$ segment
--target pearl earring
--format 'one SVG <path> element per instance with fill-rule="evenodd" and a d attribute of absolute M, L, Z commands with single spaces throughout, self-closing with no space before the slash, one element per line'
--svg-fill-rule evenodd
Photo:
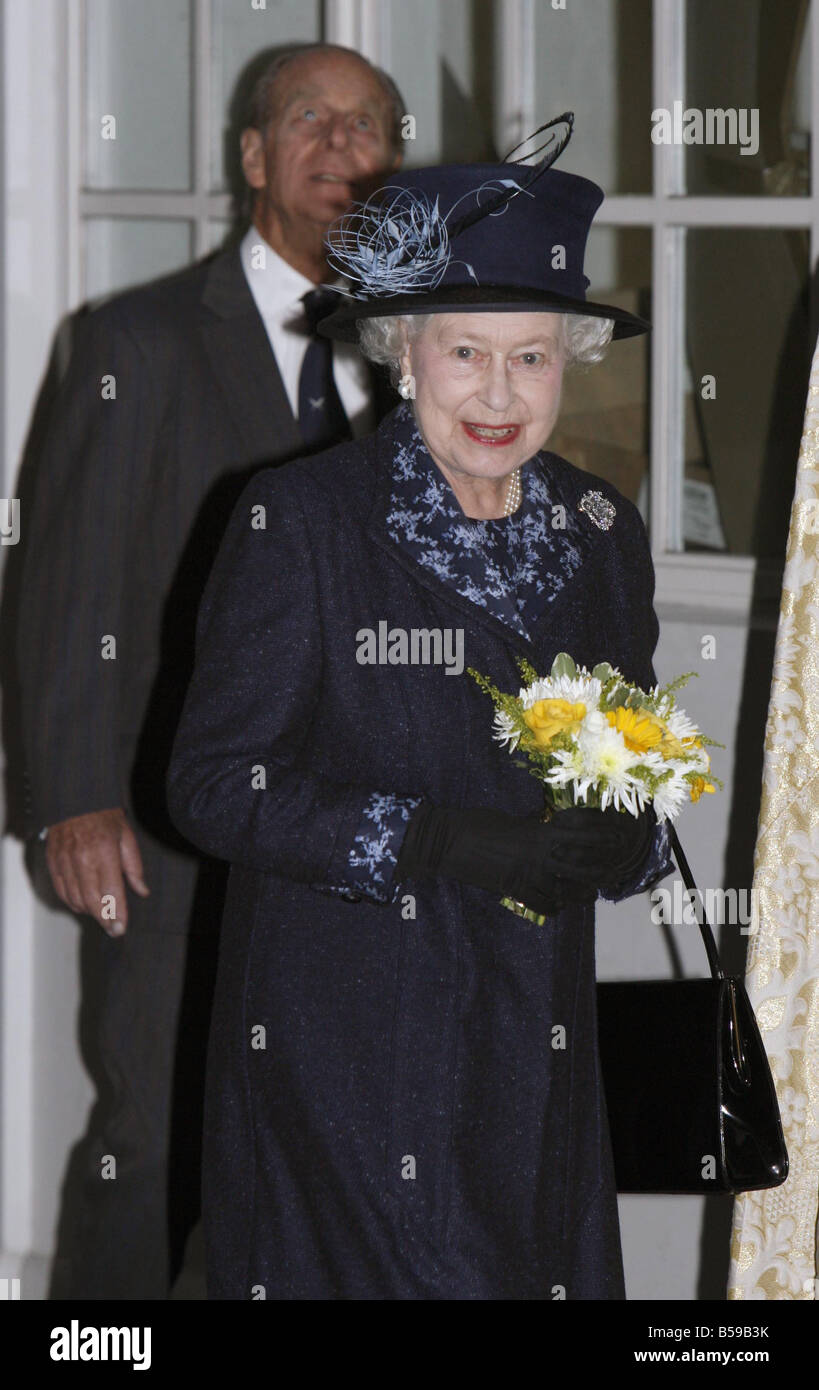
<path fill-rule="evenodd" d="M 400 380 L 398 384 L 398 390 L 403 399 L 407 400 L 415 398 L 415 386 L 414 377 L 409 374 L 405 374 Z"/>

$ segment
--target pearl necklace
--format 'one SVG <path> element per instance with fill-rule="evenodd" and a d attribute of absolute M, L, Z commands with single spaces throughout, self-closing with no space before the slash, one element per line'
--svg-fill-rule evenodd
<path fill-rule="evenodd" d="M 522 497 L 521 474 L 521 470 L 518 466 L 511 474 L 507 490 L 503 514 L 505 516 L 509 516 L 515 512 L 520 505 Z"/>

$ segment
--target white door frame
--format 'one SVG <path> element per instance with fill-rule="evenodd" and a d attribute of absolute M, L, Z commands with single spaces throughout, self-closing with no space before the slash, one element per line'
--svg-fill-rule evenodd
<path fill-rule="evenodd" d="M 4 70 L 2 74 L 2 155 L 0 159 L 0 193 L 3 215 L 0 369 L 0 424 L 3 446 L 3 496 L 13 497 L 35 396 L 50 355 L 56 326 L 76 301 L 71 267 L 75 260 L 77 170 L 65 156 L 73 142 L 65 136 L 78 111 L 69 111 L 72 0 L 0 0 Z M 25 868 L 21 843 L 5 836 L 0 847 L 0 1276 L 21 1276 L 25 1259 L 33 1249 L 35 1193 L 33 1189 L 36 1100 L 34 1065 L 34 961 L 36 902 Z"/>

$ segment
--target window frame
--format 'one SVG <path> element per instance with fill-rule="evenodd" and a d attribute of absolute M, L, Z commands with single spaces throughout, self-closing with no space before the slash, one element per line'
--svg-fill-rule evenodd
<path fill-rule="evenodd" d="M 758 560 L 752 556 L 686 552 L 683 547 L 682 484 L 684 469 L 684 414 L 685 234 L 688 228 L 781 228 L 810 230 L 810 267 L 815 266 L 819 248 L 819 84 L 819 3 L 813 2 L 808 10 L 807 27 L 811 76 L 811 193 L 805 197 L 698 196 L 685 193 L 685 151 L 683 146 L 657 144 L 653 148 L 653 192 L 645 194 L 607 196 L 594 222 L 597 227 L 643 227 L 652 231 L 652 330 L 650 342 L 652 416 L 650 439 L 650 529 L 659 607 L 710 612 L 733 620 L 750 618 L 753 611 L 765 625 L 770 621 L 772 603 L 778 604 L 784 558 Z M 509 148 L 535 127 L 535 0 L 498 0 L 498 32 L 509 37 L 498 57 L 498 147 Z M 671 109 L 675 99 L 684 98 L 686 65 L 686 13 L 679 0 L 653 0 L 653 55 L 652 106 Z M 816 287 L 811 274 L 810 322 L 817 322 Z"/>
<path fill-rule="evenodd" d="M 819 254 L 819 137 L 811 140 L 811 194 L 805 197 L 698 196 L 685 194 L 685 150 L 680 145 L 654 145 L 652 193 L 608 195 L 596 219 L 597 227 L 640 227 L 652 231 L 653 330 L 650 336 L 650 385 L 652 405 L 650 440 L 650 529 L 659 603 L 690 605 L 736 616 L 749 616 L 758 576 L 766 590 L 781 572 L 782 562 L 735 555 L 685 552 L 683 541 L 684 402 L 685 240 L 687 228 L 809 228 L 811 267 Z M 191 0 L 193 44 L 192 109 L 192 187 L 187 191 L 92 191 L 82 188 L 82 131 L 84 0 L 70 0 L 68 79 L 75 98 L 69 102 L 67 181 L 69 206 L 68 255 L 70 298 L 75 305 L 83 300 L 84 229 L 90 217 L 167 218 L 192 223 L 194 256 L 204 255 L 212 244 L 213 223 L 231 218 L 230 194 L 209 189 L 211 0 Z M 511 148 L 536 126 L 535 0 L 496 0 L 496 139 L 498 148 Z M 325 40 L 357 48 L 377 64 L 390 67 L 390 9 L 380 0 L 324 0 L 319 15 Z M 653 107 L 670 107 L 685 91 L 685 7 L 676 0 L 653 0 Z M 807 18 L 811 72 L 819 74 L 819 3 L 812 3 Z M 819 136 L 819 82 L 811 82 L 811 131 Z M 815 287 L 811 279 L 811 323 L 816 323 Z"/>

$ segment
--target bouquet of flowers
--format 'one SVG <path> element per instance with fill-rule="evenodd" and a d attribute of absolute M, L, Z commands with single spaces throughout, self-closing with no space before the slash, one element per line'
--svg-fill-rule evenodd
<path fill-rule="evenodd" d="M 547 820 L 556 811 L 581 804 L 605 810 L 610 806 L 636 816 L 651 803 L 659 821 L 674 820 L 686 802 L 697 802 L 703 793 L 713 793 L 720 780 L 712 776 L 706 745 L 714 746 L 676 703 L 675 692 L 695 673 L 687 673 L 663 687 L 646 690 L 624 679 L 619 670 L 604 662 L 590 670 L 576 664 L 567 653 L 557 655 L 548 677 L 542 678 L 524 658 L 517 661 L 525 684 L 518 695 L 503 692 L 471 667 L 468 672 L 495 703 L 494 737 L 513 752 L 525 753 L 531 773 L 545 786 Z M 504 904 L 519 912 L 522 906 L 504 898 Z M 540 915 L 525 911 L 532 920 L 544 920 Z"/>

